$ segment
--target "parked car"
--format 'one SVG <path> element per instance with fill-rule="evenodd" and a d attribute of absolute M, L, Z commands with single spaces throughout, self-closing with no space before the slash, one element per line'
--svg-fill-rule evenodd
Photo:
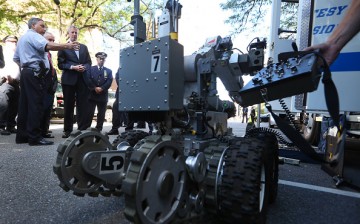
<path fill-rule="evenodd" d="M 260 123 L 268 123 L 269 125 L 269 127 L 274 127 L 276 125 L 275 121 L 270 113 L 263 113 L 265 114 L 260 114 Z"/>
<path fill-rule="evenodd" d="M 62 87 L 60 83 L 59 83 L 57 87 L 57 89 L 54 95 L 53 109 L 52 113 L 52 117 L 64 118 L 64 105 L 63 96 Z"/>
<path fill-rule="evenodd" d="M 108 109 L 112 109 L 113 105 L 115 101 L 115 97 L 116 91 L 110 91 L 109 89 L 108 94 L 107 110 Z"/>

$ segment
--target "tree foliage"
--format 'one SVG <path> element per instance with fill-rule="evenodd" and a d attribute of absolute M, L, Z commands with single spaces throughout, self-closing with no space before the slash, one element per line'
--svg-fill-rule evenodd
<path fill-rule="evenodd" d="M 226 0 L 225 2 L 220 4 L 221 9 L 232 12 L 230 16 L 225 22 L 230 24 L 234 27 L 233 34 L 238 34 L 246 30 L 253 30 L 264 23 L 264 17 L 269 9 L 269 7 L 273 0 Z M 281 8 L 282 12 L 287 16 L 283 17 L 282 20 L 283 29 L 295 29 L 296 21 L 295 21 L 297 10 L 297 4 L 289 3 L 282 3 Z"/>
<path fill-rule="evenodd" d="M 75 25 L 81 30 L 89 31 L 96 29 L 109 36 L 119 40 L 125 40 L 130 39 L 123 35 L 133 29 L 130 24 L 131 16 L 133 12 L 133 4 L 123 0 L 63 0 L 59 1 L 49 0 L 13 0 L 9 1 L 5 0 L 0 0 L 0 35 L 4 36 L 8 34 L 14 34 L 19 36 L 25 31 L 20 28 L 24 27 L 28 20 L 32 17 L 38 17 L 44 19 L 48 27 L 58 31 L 61 41 L 66 40 L 67 28 L 71 25 Z M 153 0 L 143 0 L 141 6 L 141 13 L 144 13 L 143 17 L 149 20 L 151 11 L 148 6 Z M 80 32 L 80 35 L 84 35 L 85 32 Z M 57 5 L 55 2 L 61 2 Z"/>

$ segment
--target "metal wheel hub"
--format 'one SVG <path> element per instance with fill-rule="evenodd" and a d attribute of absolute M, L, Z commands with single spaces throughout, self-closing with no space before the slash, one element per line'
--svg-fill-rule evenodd
<path fill-rule="evenodd" d="M 132 154 L 127 175 L 123 183 L 123 190 L 125 194 L 125 204 L 126 202 L 125 214 L 128 219 L 136 223 L 161 223 L 173 220 L 174 216 L 182 201 L 184 196 L 186 177 L 186 171 L 184 159 L 180 149 L 166 137 L 156 136 L 150 136 L 145 139 L 145 143 L 137 150 Z"/>

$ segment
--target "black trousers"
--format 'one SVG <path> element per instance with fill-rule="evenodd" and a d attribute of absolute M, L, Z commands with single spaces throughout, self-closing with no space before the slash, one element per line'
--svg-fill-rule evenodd
<path fill-rule="evenodd" d="M 75 100 L 76 102 L 76 120 L 78 124 L 78 130 L 85 130 L 90 127 L 89 123 L 89 119 L 92 119 L 91 114 L 91 109 L 90 111 L 88 96 L 89 98 L 90 91 L 85 84 L 84 79 L 78 79 L 76 85 L 68 85 L 62 84 L 64 104 L 64 132 L 69 133 L 73 131 Z"/>
<path fill-rule="evenodd" d="M 107 102 L 99 101 L 95 101 L 90 99 L 89 101 L 90 109 L 92 112 L 92 117 L 94 116 L 95 112 L 95 110 L 96 106 L 98 110 L 97 117 L 97 122 L 96 129 L 99 129 L 97 130 L 102 131 L 103 127 L 103 123 L 104 123 L 107 106 Z"/>
<path fill-rule="evenodd" d="M 47 134 L 49 129 L 51 117 L 51 113 L 53 108 L 54 94 L 48 93 L 48 92 L 44 94 L 43 102 L 44 108 L 44 113 L 41 120 L 41 131 L 43 135 Z"/>
<path fill-rule="evenodd" d="M 128 117 L 126 112 L 120 111 L 118 109 L 118 100 L 117 97 L 113 104 L 112 111 L 112 129 L 110 130 L 118 130 L 122 124 L 127 125 L 128 123 Z"/>
<path fill-rule="evenodd" d="M 17 130 L 16 139 L 21 141 L 22 140 L 28 139 L 29 142 L 34 141 L 40 140 L 42 138 L 41 135 L 40 122 L 43 115 L 43 99 L 45 92 L 45 82 L 43 78 L 39 78 L 34 76 L 34 72 L 30 69 L 24 68 L 21 72 L 21 76 L 20 89 L 21 87 L 19 106 L 17 122 Z"/>

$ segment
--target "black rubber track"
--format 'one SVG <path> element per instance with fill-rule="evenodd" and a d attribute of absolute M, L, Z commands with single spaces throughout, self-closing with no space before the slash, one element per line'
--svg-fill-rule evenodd
<path fill-rule="evenodd" d="M 128 142 L 130 146 L 134 147 L 138 141 L 142 140 L 143 139 L 150 134 L 147 134 L 149 133 L 139 130 L 132 130 L 130 131 L 122 132 L 121 134 L 116 137 L 112 143 L 112 146 L 116 148 L 118 144 L 124 141 Z"/>
<path fill-rule="evenodd" d="M 226 152 L 224 162 L 222 180 L 219 193 L 220 209 L 219 213 L 224 223 L 237 223 L 252 224 L 265 223 L 268 204 L 268 185 L 267 181 L 269 177 L 265 177 L 265 193 L 262 207 L 260 210 L 260 194 L 262 182 L 261 177 L 262 168 L 265 167 L 265 157 L 263 143 L 259 140 L 255 138 L 237 138 L 237 140 L 232 142 L 229 148 Z"/>
<path fill-rule="evenodd" d="M 268 133 L 266 132 L 264 133 L 260 133 L 255 137 L 258 139 L 264 144 L 265 156 L 266 156 L 265 160 L 267 172 L 269 173 L 269 204 L 271 204 L 275 202 L 277 197 L 278 188 L 279 170 L 279 152 L 278 141 L 276 135 L 272 133 Z"/>

